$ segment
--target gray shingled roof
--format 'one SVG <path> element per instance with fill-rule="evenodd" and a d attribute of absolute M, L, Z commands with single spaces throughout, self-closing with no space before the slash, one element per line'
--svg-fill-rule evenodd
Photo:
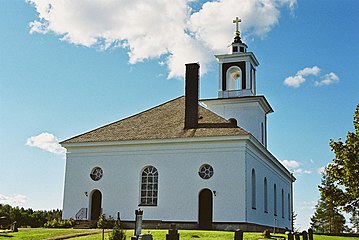
<path fill-rule="evenodd" d="M 96 142 L 118 141 L 139 140 L 162 139 L 172 139 L 179 138 L 200 137 L 225 136 L 230 136 L 249 135 L 249 133 L 241 128 L 235 125 L 223 118 L 199 105 L 199 123 L 197 129 L 184 129 L 185 107 L 185 97 L 183 96 L 160 105 L 140 113 L 104 126 L 61 142 L 62 144 L 73 143 Z"/>

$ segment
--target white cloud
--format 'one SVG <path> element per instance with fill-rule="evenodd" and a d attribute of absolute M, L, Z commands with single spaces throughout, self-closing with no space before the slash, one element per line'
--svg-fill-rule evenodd
<path fill-rule="evenodd" d="M 310 170 L 306 170 L 300 167 L 302 164 L 299 162 L 295 160 L 279 160 L 288 170 L 292 172 L 297 176 L 299 176 L 305 174 L 310 174 L 313 172 Z"/>
<path fill-rule="evenodd" d="M 320 81 L 315 81 L 315 86 L 317 86 L 317 87 L 329 85 L 334 83 L 338 83 L 340 79 L 339 78 L 335 73 L 331 72 L 332 73 L 326 74 L 323 76 L 322 76 Z"/>
<path fill-rule="evenodd" d="M 320 72 L 320 68 L 316 66 L 314 66 L 310 68 L 308 67 L 307 67 L 299 71 L 298 71 L 296 75 L 307 76 L 311 75 L 318 76 L 318 75 Z"/>
<path fill-rule="evenodd" d="M 300 85 L 304 83 L 307 80 L 300 75 L 296 75 L 294 76 L 287 77 L 284 81 L 284 84 L 290 87 L 296 88 L 300 87 Z"/>
<path fill-rule="evenodd" d="M 300 168 L 296 169 L 292 172 L 296 175 L 298 176 L 301 175 L 306 174 L 310 174 L 313 172 L 311 170 L 307 170 Z"/>
<path fill-rule="evenodd" d="M 28 197 L 24 195 L 17 194 L 17 195 L 10 196 L 6 196 L 2 194 L 0 194 L 0 203 L 4 204 L 15 205 L 25 203 L 28 199 Z"/>
<path fill-rule="evenodd" d="M 302 164 L 298 162 L 299 161 L 291 160 L 281 160 L 283 161 L 279 161 L 287 168 L 297 168 Z"/>
<path fill-rule="evenodd" d="M 164 62 L 169 70 L 168 78 L 182 77 L 184 73 L 184 64 L 190 62 L 201 62 L 201 74 L 206 73 L 209 65 L 214 60 L 213 53 L 218 51 L 222 53 L 227 52 L 226 47 L 233 39 L 234 26 L 231 20 L 238 15 L 242 20 L 241 26 L 242 36 L 256 36 L 263 37 L 278 23 L 281 9 L 288 6 L 292 12 L 296 4 L 296 0 L 227 0 L 209 1 L 202 4 L 201 9 L 191 9 L 189 3 L 193 0 L 99 0 L 95 1 L 91 0 L 74 1 L 70 0 L 26 0 L 34 6 L 38 14 L 37 18 L 29 23 L 30 33 L 53 33 L 59 36 L 60 40 L 74 44 L 89 47 L 94 47 L 104 50 L 111 48 L 122 47 L 128 49 L 129 63 L 134 64 L 143 60 L 164 57 Z"/>
<path fill-rule="evenodd" d="M 58 139 L 52 134 L 45 132 L 35 136 L 33 136 L 27 139 L 26 145 L 33 147 L 36 147 L 49 152 L 56 154 L 64 155 L 66 153 L 66 149 L 62 147 L 59 143 Z"/>
<path fill-rule="evenodd" d="M 283 83 L 287 86 L 290 87 L 297 88 L 301 86 L 306 80 L 306 78 L 304 77 L 311 76 L 318 76 L 321 70 L 319 67 L 315 66 L 311 67 L 307 67 L 303 69 L 298 71 L 295 76 L 290 76 L 285 79 Z M 331 72 L 331 73 L 321 76 L 319 82 L 318 80 L 314 82 L 315 87 L 321 86 L 328 85 L 339 82 L 339 78 L 335 73 Z"/>
<path fill-rule="evenodd" d="M 301 86 L 306 80 L 304 77 L 311 75 L 317 76 L 319 74 L 320 70 L 320 68 L 316 66 L 312 66 L 314 67 L 307 67 L 303 69 L 298 71 L 295 76 L 290 76 L 288 77 L 284 80 L 284 84 L 290 87 L 297 88 Z"/>

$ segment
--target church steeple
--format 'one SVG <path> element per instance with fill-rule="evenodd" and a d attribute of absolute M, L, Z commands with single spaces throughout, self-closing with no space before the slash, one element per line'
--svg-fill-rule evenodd
<path fill-rule="evenodd" d="M 242 42 L 240 35 L 239 26 L 240 19 L 237 17 L 233 21 L 236 27 L 234 39 L 230 46 L 229 54 L 215 55 L 219 64 L 219 83 L 218 98 L 227 98 L 247 96 L 256 96 L 256 82 L 255 77 L 256 67 L 260 64 L 252 52 L 247 52 L 248 46 Z"/>
<path fill-rule="evenodd" d="M 209 99 L 201 101 L 207 108 L 228 120 L 235 119 L 238 125 L 249 132 L 260 142 L 266 147 L 267 145 L 267 114 L 273 112 L 273 110 L 264 96 L 256 95 L 256 69 L 259 64 L 253 52 L 247 52 L 247 45 L 242 42 L 238 25 L 241 20 L 237 17 L 233 21 L 236 27 L 234 39 L 230 46 L 229 54 L 215 55 L 218 62 L 219 70 L 219 86 L 217 99 Z"/>

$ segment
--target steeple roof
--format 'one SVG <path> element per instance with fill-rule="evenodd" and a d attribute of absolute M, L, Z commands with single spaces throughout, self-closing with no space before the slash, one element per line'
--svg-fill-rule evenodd
<path fill-rule="evenodd" d="M 185 111 L 185 97 L 183 96 L 129 117 L 104 126 L 66 140 L 60 143 L 63 144 L 93 142 L 123 141 L 136 140 L 167 139 L 203 137 L 226 136 L 232 136 L 249 135 L 248 132 L 209 110 L 199 105 L 199 114 L 198 127 L 193 129 L 184 129 Z"/>

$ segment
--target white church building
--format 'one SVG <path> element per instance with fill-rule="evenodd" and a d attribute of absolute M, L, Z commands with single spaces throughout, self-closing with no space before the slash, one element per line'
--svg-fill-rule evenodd
<path fill-rule="evenodd" d="M 215 56 L 218 62 L 219 70 L 218 79 L 219 83 L 218 98 L 199 100 L 199 64 L 186 64 L 185 96 L 179 97 L 132 116 L 68 139 L 60 143 L 67 149 L 63 207 L 63 218 L 97 220 L 102 213 L 116 218 L 119 211 L 121 220 L 127 226 L 133 226 L 135 209 L 141 208 L 143 212 L 144 225 L 150 227 L 166 227 L 175 222 L 179 228 L 196 229 L 241 229 L 247 231 L 256 231 L 274 227 L 281 229 L 292 229 L 293 195 L 294 176 L 267 150 L 267 114 L 274 112 L 265 97 L 256 93 L 256 69 L 259 64 L 254 54 L 247 51 L 247 45 L 241 41 L 237 20 L 236 34 L 229 53 Z"/>

